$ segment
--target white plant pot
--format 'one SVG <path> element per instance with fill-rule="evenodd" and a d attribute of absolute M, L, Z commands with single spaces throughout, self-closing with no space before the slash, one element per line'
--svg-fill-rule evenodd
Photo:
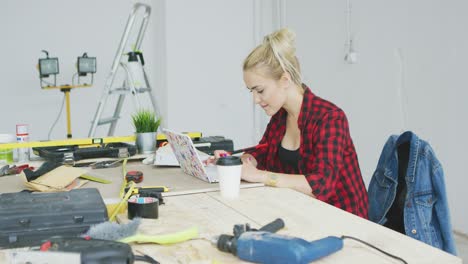
<path fill-rule="evenodd" d="M 155 152 L 156 146 L 156 138 L 157 132 L 147 132 L 145 133 L 136 133 L 136 144 L 138 151 L 138 153 L 143 154 L 150 154 Z"/>

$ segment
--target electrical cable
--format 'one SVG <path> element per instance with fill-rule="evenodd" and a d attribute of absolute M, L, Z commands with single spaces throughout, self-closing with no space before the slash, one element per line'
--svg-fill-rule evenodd
<path fill-rule="evenodd" d="M 72 86 L 76 85 L 74 83 L 75 75 L 76 77 L 78 73 L 74 73 L 76 74 L 73 74 L 72 79 Z"/>
<path fill-rule="evenodd" d="M 351 41 L 352 41 L 351 38 L 351 0 L 347 0 L 347 10 L 346 15 L 347 33 L 347 45 L 349 45 L 350 45 Z M 350 46 L 348 46 L 348 52 L 350 48 Z"/>
<path fill-rule="evenodd" d="M 62 114 L 65 101 L 65 93 L 64 95 L 60 109 L 56 119 L 55 120 L 50 129 L 48 133 L 48 140 L 50 140 L 50 137 L 54 127 L 55 127 Z M 74 80 L 77 75 L 77 73 L 74 73 L 72 77 L 72 86 L 74 86 Z M 51 83 L 42 80 L 42 82 L 46 83 L 47 84 L 52 85 Z"/>
<path fill-rule="evenodd" d="M 357 241 L 366 245 L 388 256 L 398 260 L 405 264 L 408 264 L 405 260 L 397 256 L 391 254 L 369 243 L 357 238 L 351 236 L 347 236 L 343 235 L 342 237 L 341 235 L 341 239 L 349 239 Z"/>
<path fill-rule="evenodd" d="M 402 131 L 406 131 L 408 122 L 407 105 L 405 99 L 404 93 L 405 89 L 405 63 L 403 55 L 401 48 L 397 48 L 396 50 L 396 54 L 398 59 L 399 65 L 399 84 L 397 87 L 397 95 L 398 99 L 399 107 L 402 123 Z"/>
<path fill-rule="evenodd" d="M 44 83 L 48 85 L 49 86 L 54 86 L 54 84 L 52 83 L 41 79 L 41 83 Z"/>
<path fill-rule="evenodd" d="M 356 63 L 356 53 L 354 49 L 353 41 L 353 37 L 351 31 L 352 27 L 351 23 L 352 23 L 351 19 L 352 13 L 352 7 L 351 0 L 347 0 L 346 21 L 346 31 L 347 37 L 345 46 L 346 48 L 346 53 L 344 58 L 347 63 L 352 64 Z"/>
<path fill-rule="evenodd" d="M 139 261 L 155 264 L 159 264 L 161 263 L 157 261 L 153 258 L 148 255 L 145 254 L 141 256 L 135 255 L 134 257 L 135 261 Z"/>
<path fill-rule="evenodd" d="M 62 114 L 63 108 L 65 101 L 65 94 L 64 94 L 61 106 L 58 114 L 56 119 L 52 125 L 48 133 L 48 140 L 50 140 L 50 137 L 53 129 L 57 123 L 60 118 L 61 114 Z"/>

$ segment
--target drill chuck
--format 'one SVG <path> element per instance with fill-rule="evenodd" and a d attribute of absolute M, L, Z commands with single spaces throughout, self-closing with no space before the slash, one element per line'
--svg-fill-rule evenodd
<path fill-rule="evenodd" d="M 224 252 L 231 253 L 234 255 L 237 255 L 237 239 L 234 238 L 234 236 L 228 235 L 222 234 L 224 235 L 220 235 L 217 241 L 217 248 L 222 251 Z"/>
<path fill-rule="evenodd" d="M 249 224 L 241 225 L 243 224 L 238 224 L 234 226 L 233 231 L 234 236 L 228 235 L 223 234 L 218 237 L 216 245 L 218 249 L 224 252 L 232 253 L 232 254 L 237 256 L 237 240 L 243 233 L 248 232 L 264 231 L 265 232 L 276 232 L 284 227 L 286 225 L 282 219 L 278 218 L 264 226 L 259 229 L 259 230 L 251 228 Z"/>

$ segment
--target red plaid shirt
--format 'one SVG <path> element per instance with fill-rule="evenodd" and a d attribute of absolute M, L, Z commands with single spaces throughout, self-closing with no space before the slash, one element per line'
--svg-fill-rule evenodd
<path fill-rule="evenodd" d="M 284 109 L 280 109 L 270 120 L 260 144 L 268 143 L 268 147 L 259 149 L 249 153 L 255 157 L 258 163 L 257 169 L 289 174 L 304 174 L 312 189 L 312 192 L 316 198 L 342 209 L 367 219 L 368 215 L 368 196 L 359 167 L 357 155 L 350 135 L 347 118 L 342 110 L 333 104 L 313 94 L 308 87 L 304 85 L 304 96 L 298 120 L 298 126 L 301 132 L 301 141 L 299 149 L 300 158 L 297 166 L 288 165 L 281 162 L 278 155 L 278 149 L 286 130 L 286 120 L 287 114 Z"/>

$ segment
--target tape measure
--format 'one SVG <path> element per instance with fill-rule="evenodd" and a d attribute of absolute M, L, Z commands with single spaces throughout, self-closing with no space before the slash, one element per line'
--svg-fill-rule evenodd
<path fill-rule="evenodd" d="M 128 171 L 125 177 L 127 182 L 134 181 L 132 182 L 139 183 L 143 181 L 143 173 L 140 171 Z"/>

